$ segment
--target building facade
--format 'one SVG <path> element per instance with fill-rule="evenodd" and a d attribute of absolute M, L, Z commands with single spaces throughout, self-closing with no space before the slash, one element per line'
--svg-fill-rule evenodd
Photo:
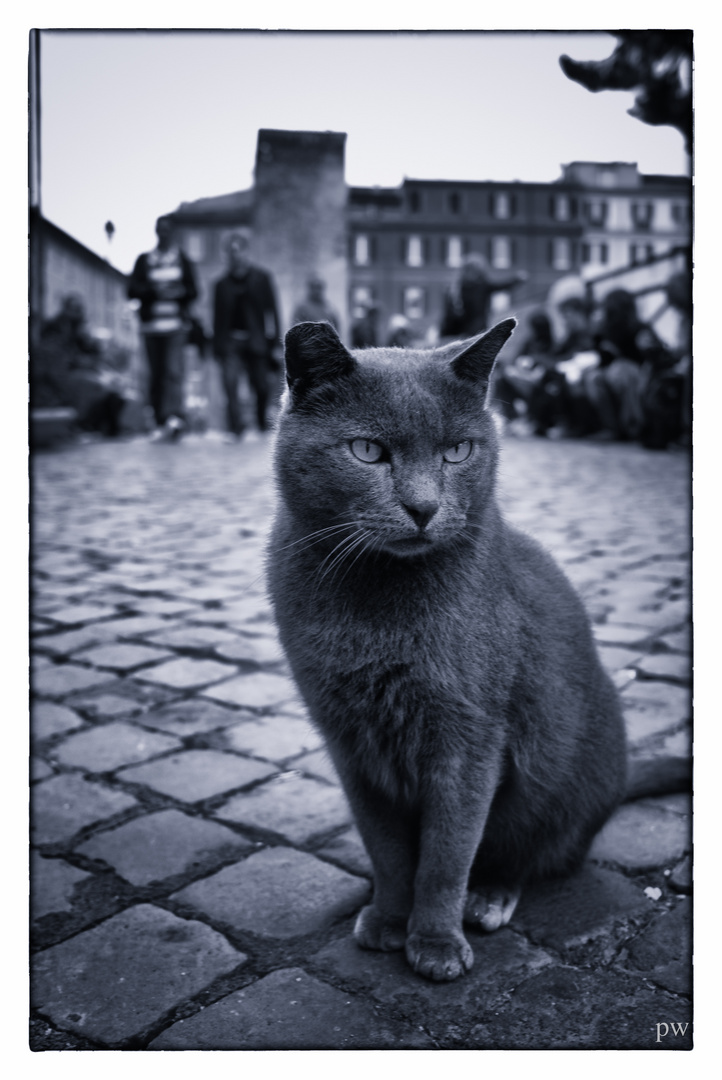
<path fill-rule="evenodd" d="M 552 285 L 560 278 L 575 273 L 586 281 L 626 266 L 640 266 L 691 242 L 691 187 L 687 177 L 643 176 L 634 164 L 576 162 L 563 167 L 562 178 L 552 183 L 453 182 L 406 179 L 398 188 L 349 188 L 348 211 L 349 303 L 352 317 L 358 317 L 369 302 L 376 304 L 381 333 L 393 314 L 405 314 L 417 334 L 431 336 L 440 323 L 445 292 L 458 273 L 465 255 L 475 252 L 485 256 L 494 270 L 525 270 L 529 276 L 525 283 L 493 296 L 494 315 L 543 303 Z"/>
<path fill-rule="evenodd" d="M 405 179 L 398 187 L 348 187 L 344 180 L 344 135 L 339 133 L 261 131 L 258 136 L 254 188 L 181 205 L 173 214 L 182 246 L 196 264 L 201 293 L 196 309 L 209 333 L 212 327 L 212 283 L 224 273 L 223 239 L 234 227 L 250 227 L 253 256 L 276 280 L 284 330 L 290 325 L 294 307 L 303 296 L 307 274 L 314 271 L 326 279 L 329 300 L 339 313 L 344 334 L 369 303 L 376 305 L 379 336 L 382 342 L 391 317 L 402 313 L 410 322 L 414 336 L 432 341 L 441 321 L 445 292 L 456 277 L 466 254 L 480 253 L 496 271 L 523 270 L 529 275 L 525 283 L 493 296 L 492 314 L 501 317 L 511 309 L 518 315 L 544 303 L 554 282 L 573 274 L 590 283 L 601 277 L 612 284 L 623 268 L 643 269 L 632 277 L 641 290 L 647 277 L 656 283 L 668 274 L 667 255 L 691 245 L 691 181 L 683 176 L 643 175 L 633 163 L 574 162 L 562 167 L 561 177 L 550 183 Z"/>

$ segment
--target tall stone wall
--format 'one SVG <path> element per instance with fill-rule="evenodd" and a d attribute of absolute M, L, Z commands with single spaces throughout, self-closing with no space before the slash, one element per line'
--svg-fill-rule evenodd
<path fill-rule="evenodd" d="M 252 253 L 255 261 L 272 273 L 276 284 L 284 332 L 291 325 L 292 313 L 297 303 L 305 297 L 308 275 L 315 272 L 325 280 L 327 299 L 340 316 L 342 337 L 347 340 L 348 318 L 346 202 L 347 192 L 344 173 L 345 133 L 262 130 L 258 134 L 255 174 Z"/>

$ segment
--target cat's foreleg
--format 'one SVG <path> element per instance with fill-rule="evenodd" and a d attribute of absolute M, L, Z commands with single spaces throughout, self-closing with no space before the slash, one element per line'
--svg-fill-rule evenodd
<path fill-rule="evenodd" d="M 409 922 L 405 948 L 408 961 L 417 973 L 435 981 L 451 981 L 473 966 L 473 953 L 464 935 L 462 927 L 469 875 L 484 830 L 495 788 L 495 776 L 480 777 L 472 792 L 467 785 L 441 785 L 427 796 L 422 819 L 419 860 L 414 886 L 414 905 Z"/>
<path fill-rule="evenodd" d="M 366 949 L 386 951 L 398 951 L 404 948 L 408 920 L 413 904 L 414 859 L 412 829 L 391 800 L 344 770 L 339 769 L 355 820 L 372 863 L 374 874 L 374 890 L 372 903 L 363 908 L 356 921 L 354 936 L 359 946 Z"/>

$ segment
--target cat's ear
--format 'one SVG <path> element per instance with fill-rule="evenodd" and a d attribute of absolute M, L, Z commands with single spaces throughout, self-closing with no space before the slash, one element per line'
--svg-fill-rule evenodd
<path fill-rule="evenodd" d="M 451 363 L 451 368 L 458 377 L 479 384 L 488 384 L 496 358 L 502 347 L 509 338 L 517 324 L 517 319 L 508 318 L 473 340 Z"/>
<path fill-rule="evenodd" d="M 356 362 L 343 345 L 333 327 L 328 323 L 303 322 L 294 326 L 287 332 L 285 340 L 285 357 L 287 381 L 293 395 L 297 396 L 315 385 L 350 374 L 356 366 Z"/>

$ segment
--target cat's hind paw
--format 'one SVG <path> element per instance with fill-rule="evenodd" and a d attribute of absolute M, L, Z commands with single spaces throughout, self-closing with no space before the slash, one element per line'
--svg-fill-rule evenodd
<path fill-rule="evenodd" d="M 357 943 L 361 948 L 372 950 L 387 951 L 398 951 L 404 948 L 406 937 L 406 920 L 394 919 L 385 916 L 372 904 L 362 909 L 357 919 L 354 930 L 354 936 Z"/>
<path fill-rule="evenodd" d="M 441 982 L 454 980 L 473 966 L 474 958 L 472 950 L 462 934 L 449 934 L 442 937 L 433 937 L 411 932 L 406 941 L 406 956 L 414 971 L 431 980 Z"/>
<path fill-rule="evenodd" d="M 463 920 L 465 924 L 482 929 L 487 932 L 492 932 L 508 924 L 515 910 L 521 895 L 521 889 L 491 888 L 468 892 L 464 910 Z"/>

